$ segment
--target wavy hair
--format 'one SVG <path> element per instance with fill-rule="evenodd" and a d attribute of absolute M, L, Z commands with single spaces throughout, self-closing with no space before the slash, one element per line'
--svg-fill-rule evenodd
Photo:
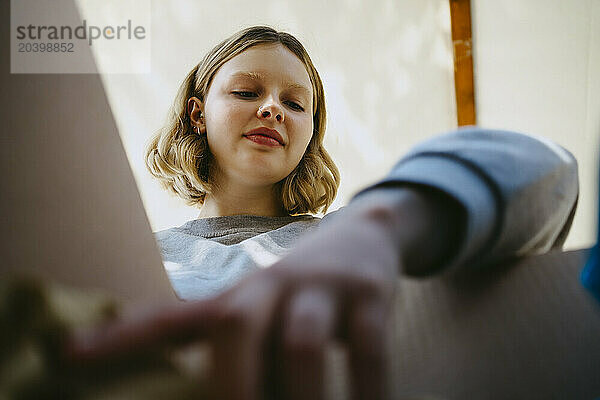
<path fill-rule="evenodd" d="M 250 47 L 263 44 L 281 44 L 295 54 L 305 66 L 313 86 L 313 135 L 300 162 L 288 176 L 278 183 L 278 192 L 281 196 L 282 205 L 289 215 L 326 212 L 336 196 L 340 180 L 340 174 L 335 164 L 323 146 L 326 123 L 326 111 L 323 85 L 319 75 L 303 45 L 293 35 L 265 26 L 255 26 L 239 31 L 213 48 L 187 75 L 180 88 L 168 116 L 166 124 L 153 136 L 146 152 L 146 165 L 151 174 L 160 180 L 162 185 L 182 198 L 190 205 L 202 206 L 207 193 L 215 189 L 209 173 L 211 163 L 213 159 L 209 148 L 206 135 L 200 135 L 194 132 L 187 109 L 188 99 L 195 96 L 204 102 L 213 78 L 221 66 Z"/>

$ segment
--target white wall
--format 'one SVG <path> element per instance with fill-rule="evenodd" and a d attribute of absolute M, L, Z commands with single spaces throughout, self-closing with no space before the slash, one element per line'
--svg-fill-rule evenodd
<path fill-rule="evenodd" d="M 103 76 L 111 104 L 153 229 L 157 230 L 181 224 L 199 213 L 162 190 L 143 167 L 143 148 L 150 135 L 160 126 L 183 78 L 209 48 L 238 29 L 255 24 L 267 24 L 294 34 L 305 44 L 324 80 L 329 117 L 325 144 L 342 172 L 342 186 L 331 211 L 346 203 L 355 191 L 384 175 L 398 158 L 419 140 L 456 127 L 449 9 L 447 0 L 429 0 L 364 2 L 357 0 L 323 2 L 318 0 L 298 2 L 272 0 L 251 2 L 237 0 L 211 1 L 182 0 L 169 2 L 153 0 L 152 5 L 152 74 Z M 548 136 L 571 150 L 579 158 L 582 190 L 579 214 L 568 242 L 570 246 L 583 246 L 592 242 L 594 164 L 592 143 L 600 131 L 600 47 L 600 0 L 565 2 L 554 0 L 485 2 L 473 0 L 477 99 L 480 125 L 521 130 Z M 82 13 L 92 13 L 101 3 L 88 0 L 79 0 Z"/>
<path fill-rule="evenodd" d="M 483 126 L 505 128 L 542 135 L 552 139 L 570 150 L 578 159 L 581 190 L 579 206 L 571 233 L 566 243 L 567 247 L 589 246 L 595 239 L 597 176 L 596 159 L 600 146 L 600 0 L 529 0 L 525 2 L 517 0 L 488 1 L 474 0 L 472 13 L 474 22 L 475 68 L 477 91 L 478 122 Z"/>

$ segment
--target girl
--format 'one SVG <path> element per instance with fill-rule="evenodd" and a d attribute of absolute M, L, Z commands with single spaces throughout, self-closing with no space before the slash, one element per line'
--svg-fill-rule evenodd
<path fill-rule="evenodd" d="M 183 299 L 196 299 L 217 293 L 257 266 L 267 267 L 285 253 L 301 234 L 317 225 L 321 219 L 309 215 L 326 211 L 334 199 L 339 185 L 339 171 L 323 146 L 326 121 L 324 91 L 320 77 L 305 49 L 293 36 L 264 27 L 255 27 L 240 32 L 217 46 L 189 73 L 182 85 L 167 124 L 153 139 L 147 153 L 147 167 L 166 187 L 186 200 L 189 204 L 201 207 L 199 218 L 179 228 L 158 232 L 157 237 L 166 265 L 177 293 Z"/>
<path fill-rule="evenodd" d="M 259 399 L 266 391 L 282 398 L 323 398 L 325 347 L 336 338 L 348 346 L 352 388 L 357 399 L 386 398 L 386 325 L 398 273 L 423 276 L 438 271 L 464 271 L 516 255 L 545 251 L 563 243 L 572 220 L 578 191 L 576 165 L 572 156 L 557 145 L 516 133 L 469 128 L 426 141 L 400 160 L 385 179 L 360 192 L 347 207 L 321 220 L 309 214 L 327 210 L 335 196 L 340 175 L 323 146 L 326 115 L 322 83 L 306 51 L 293 36 L 265 27 L 251 27 L 233 35 L 213 49 L 188 75 L 177 98 L 169 124 L 154 139 L 146 156 L 149 169 L 166 187 L 191 203 L 201 206 L 199 219 L 156 234 L 173 286 L 182 300 L 206 299 L 109 328 L 73 351 L 83 357 L 97 357 L 174 340 L 206 339 L 212 350 L 210 388 L 217 399 Z M 532 204 L 538 206 L 533 214 L 528 212 Z"/>

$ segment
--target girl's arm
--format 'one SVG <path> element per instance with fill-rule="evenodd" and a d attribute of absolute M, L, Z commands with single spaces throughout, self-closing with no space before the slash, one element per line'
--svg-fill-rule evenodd
<path fill-rule="evenodd" d="M 480 267 L 509 257 L 546 252 L 552 248 L 562 246 L 572 223 L 577 203 L 578 193 L 577 163 L 573 156 L 563 148 L 548 140 L 506 131 L 467 128 L 431 139 L 419 145 L 397 163 L 386 178 L 359 193 L 350 204 L 370 201 L 363 198 L 370 194 L 372 204 L 388 205 L 389 230 L 392 236 L 401 235 L 397 230 L 406 216 L 393 206 L 393 188 L 412 188 L 439 200 L 431 209 L 437 209 L 435 237 L 445 236 L 445 240 L 452 239 L 453 245 L 447 246 L 444 255 L 437 251 L 437 261 L 424 263 L 419 258 L 420 266 L 404 265 L 404 271 L 420 275 L 436 270 L 454 271 Z M 427 255 L 426 249 L 415 247 L 415 253 Z M 376 193 L 383 193 L 383 187 L 389 192 L 378 201 Z M 458 219 L 463 223 L 460 228 L 456 226 Z"/>
<path fill-rule="evenodd" d="M 352 388 L 356 399 L 381 399 L 387 396 L 387 340 L 390 311 L 398 270 L 422 276 L 437 270 L 465 270 L 507 257 L 547 249 L 563 240 L 571 220 L 577 196 L 576 166 L 573 157 L 557 146 L 514 133 L 468 129 L 436 138 L 418 147 L 399 163 L 385 180 L 357 195 L 346 209 L 325 221 L 317 231 L 303 238 L 289 254 L 271 267 L 252 274 L 216 298 L 187 304 L 148 316 L 122 322 L 72 343 L 71 356 L 80 360 L 99 358 L 130 351 L 141 351 L 165 342 L 204 340 L 211 346 L 212 361 L 209 384 L 215 399 L 259 399 L 268 391 L 274 398 L 323 399 L 326 346 L 334 340 L 342 341 L 347 347 Z"/>

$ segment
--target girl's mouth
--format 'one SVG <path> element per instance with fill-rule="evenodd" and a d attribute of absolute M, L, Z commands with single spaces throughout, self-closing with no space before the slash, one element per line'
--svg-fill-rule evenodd
<path fill-rule="evenodd" d="M 245 135 L 244 137 L 258 144 L 273 147 L 280 147 L 283 145 L 271 137 L 259 134 L 252 134 L 250 135 Z"/>
<path fill-rule="evenodd" d="M 256 142 L 256 143 L 275 146 L 284 146 L 285 142 L 283 138 L 277 130 L 265 127 L 261 127 L 250 130 L 243 135 L 245 137 Z"/>

